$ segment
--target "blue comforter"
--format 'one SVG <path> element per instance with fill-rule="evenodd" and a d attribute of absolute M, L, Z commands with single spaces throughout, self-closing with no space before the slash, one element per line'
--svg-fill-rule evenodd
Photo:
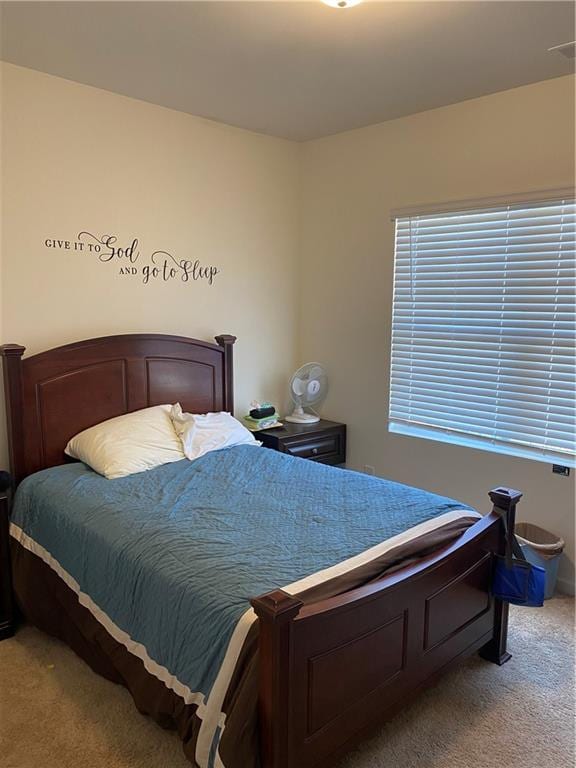
<path fill-rule="evenodd" d="M 335 564 L 417 524 L 448 511 L 466 508 L 461 503 L 399 484 L 286 456 L 263 448 L 240 446 L 210 453 L 192 463 L 186 460 L 121 479 L 106 480 L 79 462 L 42 471 L 24 480 L 17 492 L 11 521 L 46 550 L 103 612 L 123 631 L 146 648 L 148 655 L 194 692 L 209 694 L 236 623 L 249 606 L 249 598 L 290 583 Z"/>

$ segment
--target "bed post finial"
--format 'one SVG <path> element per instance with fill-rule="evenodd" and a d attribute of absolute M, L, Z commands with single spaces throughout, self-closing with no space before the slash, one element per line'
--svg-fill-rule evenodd
<path fill-rule="evenodd" d="M 237 339 L 237 337 L 232 335 L 226 334 L 222 334 L 215 337 L 215 339 L 219 345 L 224 347 L 227 345 L 233 345 Z"/>
<path fill-rule="evenodd" d="M 24 460 L 22 388 L 22 357 L 25 351 L 25 347 L 14 344 L 7 344 L 0 347 L 0 354 L 2 361 L 4 384 L 10 468 L 16 485 L 25 475 Z"/>
<path fill-rule="evenodd" d="M 499 550 L 497 554 L 501 555 L 512 556 L 512 535 L 514 535 L 516 506 L 523 494 L 515 489 L 504 487 L 499 487 L 490 491 L 489 495 L 494 505 L 493 512 L 501 517 L 503 521 L 499 543 Z M 494 616 L 494 633 L 492 639 L 481 649 L 480 654 L 483 658 L 501 666 L 511 658 L 511 654 L 507 650 L 509 603 L 495 599 Z"/>
<path fill-rule="evenodd" d="M 495 506 L 500 509 L 507 510 L 511 507 L 516 505 L 523 496 L 522 492 L 506 487 L 499 487 L 490 491 L 489 495 Z"/>
<path fill-rule="evenodd" d="M 290 682 L 293 677 L 291 666 L 291 651 L 292 623 L 303 605 L 302 601 L 281 590 L 274 590 L 250 601 L 259 619 L 259 655 L 260 673 L 259 696 L 259 717 L 261 724 L 261 757 L 263 768 L 286 768 L 289 764 L 290 720 L 289 716 Z"/>
<path fill-rule="evenodd" d="M 227 334 L 223 334 L 215 337 L 217 344 L 223 348 L 224 354 L 224 364 L 223 368 L 224 384 L 224 410 L 229 412 L 233 415 L 234 406 L 233 391 L 233 346 L 238 337 Z"/>

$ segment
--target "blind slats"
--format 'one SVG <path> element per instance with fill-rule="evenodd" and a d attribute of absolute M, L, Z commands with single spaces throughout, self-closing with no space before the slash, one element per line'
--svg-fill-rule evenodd
<path fill-rule="evenodd" d="M 396 220 L 395 263 L 390 394 L 390 430 L 550 461 L 574 464 L 576 417 L 576 300 L 576 207 L 573 198 L 561 200 L 404 217 Z"/>

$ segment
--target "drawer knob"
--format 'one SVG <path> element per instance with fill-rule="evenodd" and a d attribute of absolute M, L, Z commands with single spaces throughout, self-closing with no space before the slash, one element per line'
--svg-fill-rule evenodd
<path fill-rule="evenodd" d="M 313 455 L 317 455 L 318 453 L 318 448 L 314 447 L 313 449 L 312 447 L 312 453 Z"/>

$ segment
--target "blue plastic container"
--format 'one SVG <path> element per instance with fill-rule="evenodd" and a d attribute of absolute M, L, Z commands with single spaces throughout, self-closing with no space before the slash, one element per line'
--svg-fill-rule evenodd
<path fill-rule="evenodd" d="M 531 564 L 542 567 L 546 572 L 546 582 L 545 599 L 549 599 L 554 594 L 558 573 L 560 557 L 564 548 L 564 540 L 552 533 L 534 524 L 523 522 L 517 522 L 515 528 L 515 533 L 524 555 Z"/>

